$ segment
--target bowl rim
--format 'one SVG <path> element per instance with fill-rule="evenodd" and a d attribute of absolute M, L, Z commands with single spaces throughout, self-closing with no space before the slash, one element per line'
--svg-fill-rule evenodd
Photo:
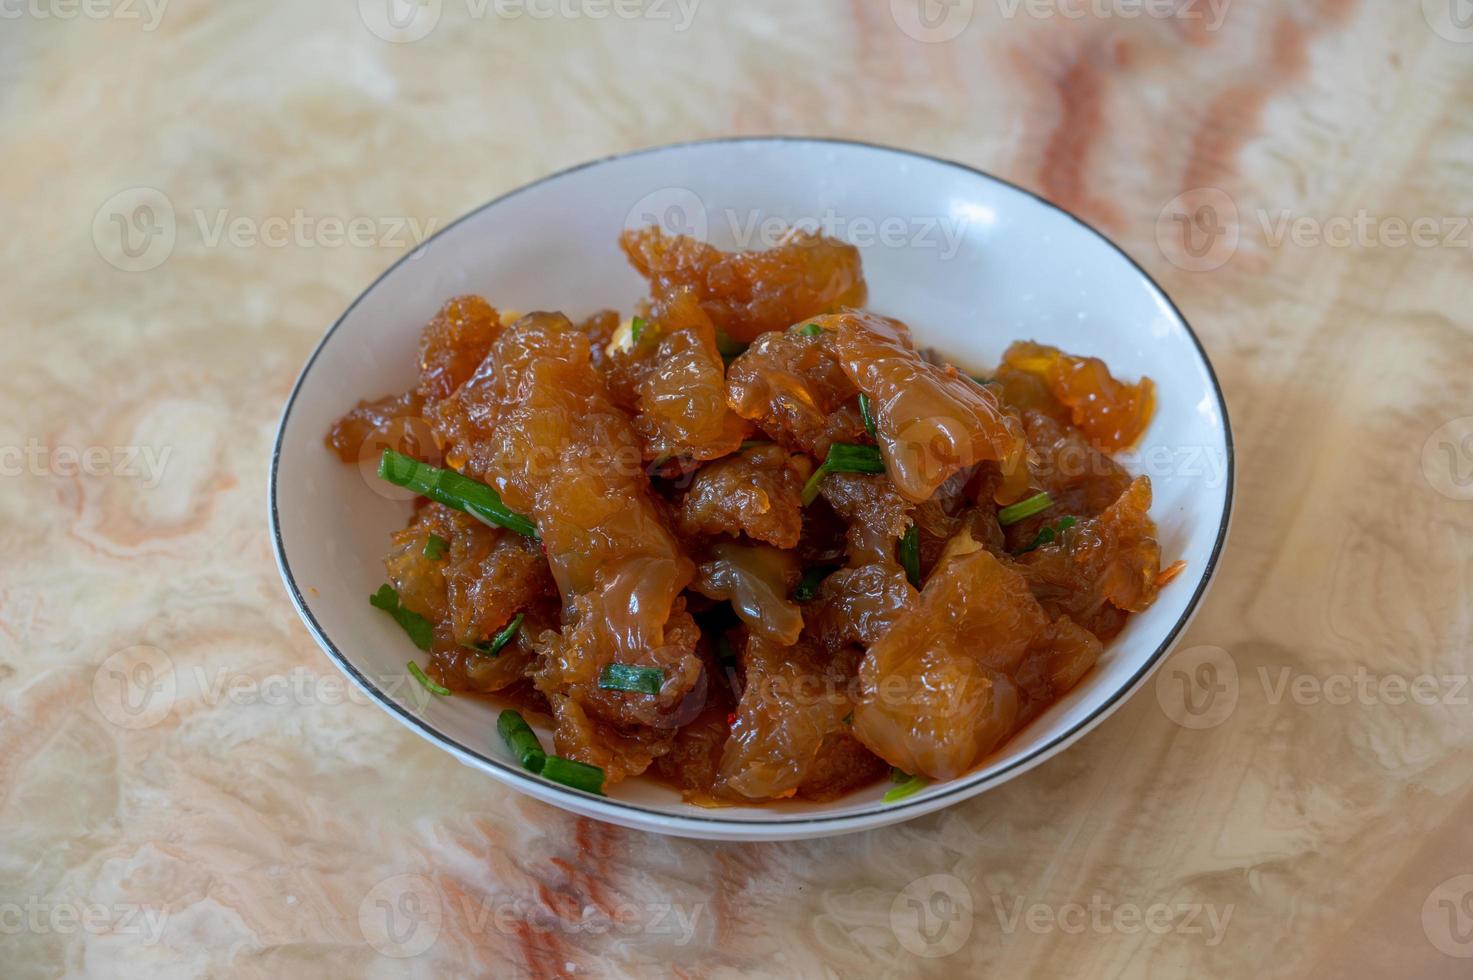
<path fill-rule="evenodd" d="M 319 647 L 354 684 L 410 730 L 475 767 L 493 769 L 505 781 L 540 798 L 563 796 L 584 806 L 623 812 L 630 825 L 665 824 L 665 830 L 704 836 L 723 829 L 738 833 L 769 831 L 774 835 L 843 832 L 902 821 L 929 813 L 1008 781 L 1071 746 L 1126 702 L 1163 661 L 1196 614 L 1216 574 L 1231 522 L 1234 506 L 1236 475 L 1235 449 L 1227 403 L 1209 355 L 1184 313 L 1157 280 L 1119 245 L 1084 219 L 1026 188 L 974 166 L 927 153 L 862 140 L 792 135 L 763 135 L 708 138 L 656 145 L 600 157 L 553 172 L 502 194 L 461 215 L 402 255 L 365 287 L 321 337 L 297 377 L 283 409 L 274 439 L 268 478 L 268 512 L 274 556 L 291 601 Z M 772 818 L 728 817 L 672 813 L 608 797 L 596 796 L 532 779 L 519 768 L 454 739 L 391 698 L 368 679 L 332 641 L 312 613 L 287 561 L 278 508 L 278 476 L 286 429 L 298 397 L 319 355 L 361 302 L 401 265 L 422 253 L 453 228 L 518 195 L 583 170 L 627 159 L 707 145 L 806 144 L 846 147 L 895 155 L 949 167 L 1010 189 L 1071 220 L 1118 255 L 1159 295 L 1185 330 L 1210 381 L 1221 421 L 1226 458 L 1225 498 L 1216 537 L 1199 584 L 1178 619 L 1140 668 L 1091 714 L 990 775 L 957 778 L 937 794 L 870 807 L 850 813 L 785 815 L 777 811 Z"/>

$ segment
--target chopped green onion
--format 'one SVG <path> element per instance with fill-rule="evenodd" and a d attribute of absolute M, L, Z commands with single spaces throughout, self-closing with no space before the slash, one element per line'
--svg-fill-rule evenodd
<path fill-rule="evenodd" d="M 883 803 L 893 803 L 913 795 L 927 785 L 927 780 L 922 777 L 910 775 L 898 769 L 891 769 L 891 780 L 895 785 L 883 795 Z"/>
<path fill-rule="evenodd" d="M 389 483 L 409 489 L 441 504 L 464 512 L 488 524 L 503 527 L 528 537 L 538 538 L 536 526 L 530 519 L 507 508 L 496 491 L 490 487 L 450 469 L 443 469 L 426 464 L 386 448 L 380 463 L 378 475 Z"/>
<path fill-rule="evenodd" d="M 1046 510 L 1054 504 L 1048 492 L 1041 492 L 1030 497 L 1003 508 L 999 511 L 997 517 L 1000 525 L 1004 527 L 1010 526 Z"/>
<path fill-rule="evenodd" d="M 632 318 L 631 331 L 631 336 L 632 344 L 638 345 L 648 326 L 647 322 L 644 318 L 636 316 Z"/>
<path fill-rule="evenodd" d="M 823 332 L 823 328 L 819 324 L 810 322 L 796 329 L 795 332 L 798 336 L 809 337 L 817 336 Z"/>
<path fill-rule="evenodd" d="M 432 560 L 442 560 L 449 547 L 449 541 L 433 533 L 429 535 L 423 550 L 423 555 Z"/>
<path fill-rule="evenodd" d="M 817 497 L 822 479 L 830 473 L 849 473 L 876 474 L 885 472 L 885 467 L 879 449 L 873 446 L 839 443 L 834 443 L 830 447 L 826 460 L 813 474 L 803 488 L 801 499 L 804 506 L 811 504 Z"/>
<path fill-rule="evenodd" d="M 792 598 L 799 602 L 808 602 L 815 598 L 823 580 L 836 569 L 831 566 L 816 566 L 806 570 L 792 593 Z"/>
<path fill-rule="evenodd" d="M 866 431 L 873 438 L 877 438 L 877 430 L 870 399 L 865 393 L 861 392 L 858 397 L 859 408 Z"/>
<path fill-rule="evenodd" d="M 900 562 L 911 584 L 917 588 L 921 587 L 920 558 L 918 529 L 913 523 L 900 540 L 899 547 L 899 554 Z"/>
<path fill-rule="evenodd" d="M 1051 543 L 1066 530 L 1074 526 L 1077 520 L 1073 517 L 1064 517 L 1052 526 L 1046 526 L 1041 529 L 1030 544 L 1014 553 L 1018 556 L 1028 553 L 1043 545 Z"/>
<path fill-rule="evenodd" d="M 664 682 L 664 673 L 662 669 L 613 663 L 605 666 L 600 675 L 598 686 L 602 689 L 654 695 L 659 694 Z"/>
<path fill-rule="evenodd" d="M 602 768 L 552 755 L 547 757 L 540 774 L 544 777 L 569 787 L 602 796 L 605 774 Z"/>
<path fill-rule="evenodd" d="M 450 690 L 436 683 L 430 679 L 415 661 L 408 661 L 407 670 L 422 686 L 435 695 L 444 697 L 453 695 Z"/>
<path fill-rule="evenodd" d="M 513 710 L 504 710 L 498 716 L 497 729 L 512 754 L 523 768 L 535 773 L 542 773 L 547 756 L 538 738 L 520 713 Z"/>
<path fill-rule="evenodd" d="M 741 443 L 740 450 L 745 451 L 749 449 L 770 446 L 775 444 L 769 440 L 746 440 Z"/>
<path fill-rule="evenodd" d="M 390 614 L 421 650 L 429 650 L 433 641 L 433 626 L 425 617 L 401 606 L 398 593 L 391 585 L 385 584 L 373 595 L 369 597 L 370 604 Z"/>
<path fill-rule="evenodd" d="M 518 613 L 509 623 L 488 642 L 474 645 L 469 648 L 484 656 L 491 657 L 498 657 L 500 650 L 508 644 L 516 634 L 525 619 L 525 613 Z"/>

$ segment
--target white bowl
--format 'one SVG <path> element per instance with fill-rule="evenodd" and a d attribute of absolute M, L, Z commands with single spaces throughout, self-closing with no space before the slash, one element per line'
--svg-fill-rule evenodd
<path fill-rule="evenodd" d="M 1202 346 L 1170 299 L 1127 255 L 1080 220 L 1021 189 L 963 165 L 879 146 L 808 139 L 727 139 L 663 147 L 585 164 L 507 194 L 455 222 L 387 270 L 333 324 L 305 367 L 284 409 L 271 469 L 270 516 L 279 569 L 301 616 L 321 647 L 356 684 L 410 729 L 512 788 L 576 813 L 634 828 L 707 839 L 768 840 L 825 836 L 885 825 L 931 812 L 979 793 L 1036 766 L 1092 729 L 1146 680 L 1187 625 L 1209 584 L 1228 529 L 1233 485 L 1232 444 L 1224 400 Z M 558 309 L 576 318 L 606 307 L 629 311 L 646 290 L 615 244 L 620 230 L 658 220 L 670 230 L 699 233 L 721 247 L 764 247 L 778 225 L 766 220 L 818 222 L 862 249 L 873 308 L 909 322 L 921 342 L 979 369 L 993 365 L 1013 339 L 1030 338 L 1105 359 L 1117 376 L 1157 380 L 1158 413 L 1128 468 L 1152 476 L 1164 563 L 1184 558 L 1187 568 L 1147 612 L 1135 616 L 1083 682 L 968 775 L 887 805 L 882 784 L 834 801 L 707 809 L 685 804 L 677 792 L 647 780 L 628 780 L 602 799 L 551 783 L 518 768 L 496 734 L 494 705 L 469 697 L 432 698 L 405 675 L 405 663 L 420 654 L 390 618 L 372 610 L 366 599 L 383 581 L 387 534 L 405 524 L 411 503 L 324 449 L 323 434 L 357 399 L 402 391 L 414 384 L 419 331 L 447 297 L 480 293 L 502 310 Z"/>

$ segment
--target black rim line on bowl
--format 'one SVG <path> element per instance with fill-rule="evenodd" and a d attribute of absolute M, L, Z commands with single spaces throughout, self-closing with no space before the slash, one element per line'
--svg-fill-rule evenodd
<path fill-rule="evenodd" d="M 446 745 L 504 773 L 512 783 L 541 788 L 551 785 L 529 777 L 520 770 L 442 733 L 372 684 L 333 643 L 311 612 L 291 570 L 280 528 L 277 494 L 278 470 L 284 437 L 295 401 L 315 362 L 340 326 L 378 285 L 401 266 L 458 225 L 515 196 L 579 171 L 619 160 L 696 147 L 738 144 L 814 143 L 874 150 L 952 167 L 1012 189 L 1073 221 L 1121 256 L 1164 299 L 1194 345 L 1213 389 L 1222 422 L 1227 461 L 1225 499 L 1217 534 L 1200 583 L 1175 624 L 1139 670 L 1107 700 L 1077 724 L 1004 767 L 978 780 L 961 779 L 940 793 L 841 815 L 800 817 L 759 822 L 670 813 L 611 798 L 588 797 L 588 801 L 676 823 L 722 825 L 741 830 L 759 827 L 800 829 L 807 825 L 852 821 L 879 815 L 897 816 L 919 807 L 931 812 L 937 804 L 962 792 L 986 789 L 1084 735 L 1139 688 L 1189 623 L 1213 578 L 1223 550 L 1233 508 L 1235 488 L 1235 449 L 1226 402 L 1212 363 L 1190 323 L 1164 289 L 1131 255 L 1085 220 L 1028 189 L 967 164 L 915 151 L 856 140 L 793 136 L 720 137 L 660 145 L 594 159 L 553 173 L 500 195 L 461 216 L 400 257 L 359 294 L 322 337 L 295 381 L 278 426 L 269 475 L 269 504 L 273 547 L 278 565 L 291 590 L 291 600 L 321 646 L 330 653 L 340 669 L 376 701 L 427 740 Z"/>

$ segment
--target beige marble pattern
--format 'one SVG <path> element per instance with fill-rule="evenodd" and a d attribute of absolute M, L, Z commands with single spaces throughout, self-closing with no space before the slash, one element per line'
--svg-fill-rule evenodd
<path fill-rule="evenodd" d="M 0 973 L 8 977 L 746 976 L 1469 976 L 1473 963 L 1473 809 L 1469 536 L 1473 529 L 1473 321 L 1466 294 L 1473 243 L 1473 38 L 1456 0 L 1190 0 L 951 0 L 867 0 L 427 1 L 406 30 L 439 20 L 412 44 L 384 41 L 386 0 L 5 0 L 0 3 L 0 330 Z M 977 164 L 1046 194 L 1116 236 L 1177 298 L 1217 363 L 1234 416 L 1241 462 L 1237 521 L 1216 588 L 1167 670 L 1077 748 L 986 796 L 890 830 L 815 842 L 749 847 L 664 839 L 594 824 L 518 797 L 419 740 L 345 690 L 288 605 L 270 556 L 263 505 L 269 444 L 288 386 L 328 322 L 423 229 L 563 165 L 645 145 L 724 133 L 826 134 L 899 144 Z M 173 707 L 159 719 L 119 714 L 110 657 L 142 644 L 166 658 Z M 352 243 L 324 219 L 368 221 Z"/>

